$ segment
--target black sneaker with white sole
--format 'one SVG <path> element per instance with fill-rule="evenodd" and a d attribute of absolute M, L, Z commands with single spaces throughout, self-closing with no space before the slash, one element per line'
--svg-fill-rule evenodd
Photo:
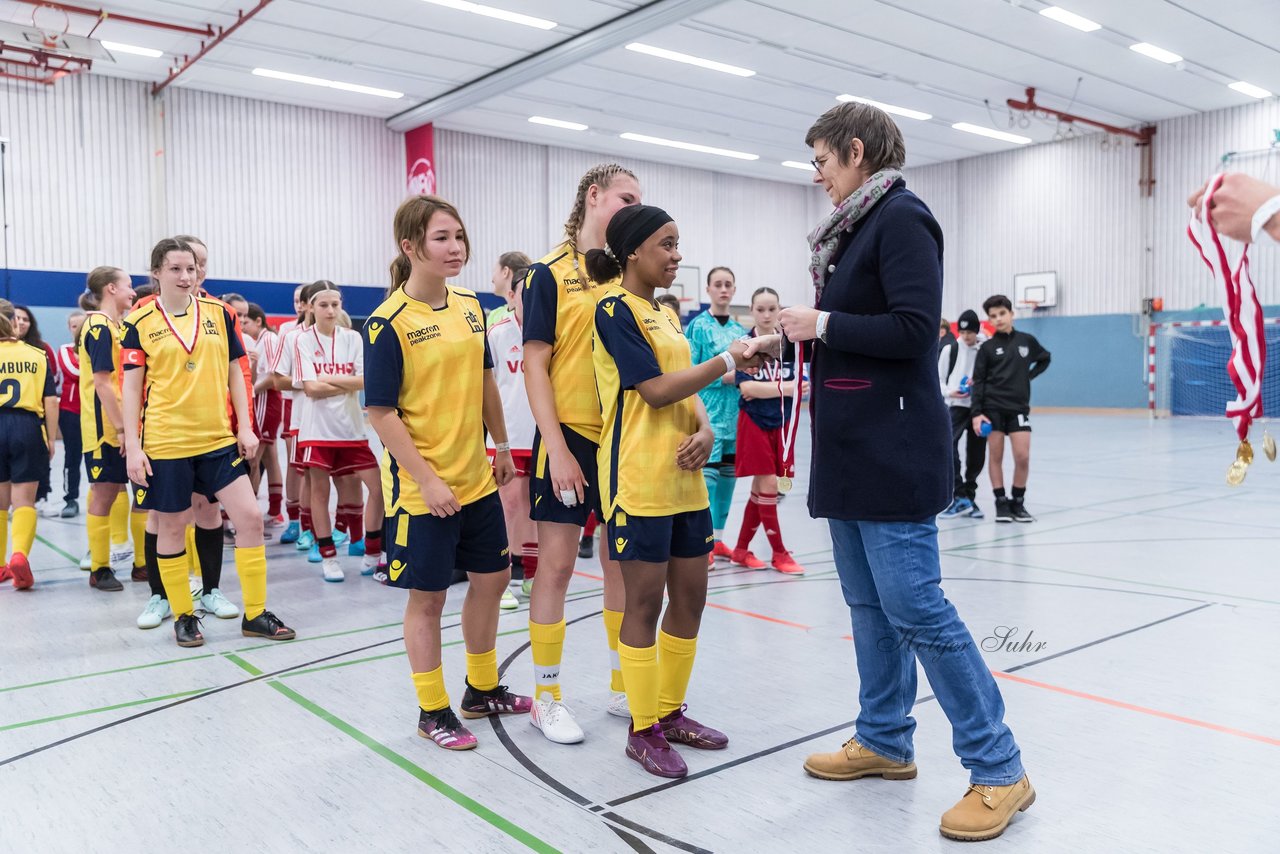
<path fill-rule="evenodd" d="M 296 636 L 294 630 L 288 627 L 270 611 L 264 611 L 252 620 L 242 617 L 242 635 L 246 637 L 259 637 L 274 641 L 293 640 Z"/>
<path fill-rule="evenodd" d="M 90 576 L 90 586 L 99 590 L 110 592 L 117 592 L 123 590 L 123 585 L 116 577 L 112 569 L 104 567 L 94 570 Z"/>
<path fill-rule="evenodd" d="M 175 622 L 175 635 L 177 643 L 180 647 L 198 647 L 204 644 L 203 636 L 200 630 L 200 620 L 193 614 L 178 616 Z"/>
<path fill-rule="evenodd" d="M 1036 521 L 1034 517 L 1026 510 L 1022 499 L 1013 499 L 1010 503 L 1010 510 L 1013 520 L 1020 523 L 1030 523 Z"/>
<path fill-rule="evenodd" d="M 1010 523 L 1014 521 L 1012 510 L 1012 502 L 1006 497 L 1001 497 L 996 499 L 995 521 L 999 523 Z"/>

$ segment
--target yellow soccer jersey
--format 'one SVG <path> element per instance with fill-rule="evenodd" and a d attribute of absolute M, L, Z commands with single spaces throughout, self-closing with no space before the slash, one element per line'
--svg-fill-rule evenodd
<path fill-rule="evenodd" d="M 141 432 L 142 449 L 152 459 L 177 459 L 193 457 L 234 444 L 227 405 L 229 364 L 245 354 L 228 309 L 216 300 L 195 297 L 182 315 L 167 315 L 156 300 L 136 310 L 125 319 L 121 358 L 124 370 L 145 369 Z"/>
<path fill-rule="evenodd" d="M 0 340 L 0 411 L 28 411 L 43 419 L 45 415 L 44 398 L 56 396 L 56 389 L 53 376 L 49 369 L 48 355 L 44 350 L 16 340 Z"/>
<path fill-rule="evenodd" d="M 398 289 L 387 298 L 366 321 L 363 332 L 366 406 L 396 409 L 423 459 L 451 489 L 461 505 L 471 504 L 497 490 L 486 452 L 482 413 L 484 372 L 493 366 L 487 346 L 482 306 L 473 291 L 449 286 L 446 306 L 438 310 Z M 385 449 L 382 460 L 382 483 L 388 518 L 401 511 L 416 515 L 430 513 L 416 482 Z"/>
<path fill-rule="evenodd" d="M 595 314 L 594 372 L 603 409 L 603 426 L 598 457 L 601 498 L 606 517 L 612 518 L 616 509 L 640 516 L 666 516 L 708 508 L 708 493 L 701 471 L 683 471 L 676 464 L 677 448 L 684 439 L 698 430 L 696 404 L 693 396 L 660 409 L 652 408 L 634 388 L 650 378 L 691 367 L 690 349 L 674 310 L 656 306 L 616 285 L 602 297 Z"/>
<path fill-rule="evenodd" d="M 119 394 L 120 386 L 120 357 L 123 328 L 114 324 L 108 316 L 99 312 L 92 312 L 88 316 L 82 329 L 78 349 L 78 356 L 81 369 L 79 379 L 81 406 L 80 418 L 84 453 L 97 451 L 104 443 L 119 448 L 121 441 L 114 427 L 107 418 L 105 410 L 97 394 L 93 376 L 95 372 L 111 372 L 110 384 Z"/>
<path fill-rule="evenodd" d="M 583 258 L 567 240 L 528 270 L 522 295 L 524 316 L 523 341 L 541 341 L 552 345 L 550 376 L 559 421 L 593 442 L 599 443 L 602 428 L 600 399 L 597 393 L 592 354 L 592 327 L 596 305 L 608 288 L 618 284 L 619 278 L 599 285 L 587 276 Z"/>

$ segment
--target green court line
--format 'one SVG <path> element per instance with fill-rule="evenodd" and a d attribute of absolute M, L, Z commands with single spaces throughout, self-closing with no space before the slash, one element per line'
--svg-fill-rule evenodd
<path fill-rule="evenodd" d="M 58 554 L 69 560 L 78 567 L 80 558 L 65 551 L 39 535 L 35 536 L 37 541 Z"/>
<path fill-rule="evenodd" d="M 558 854 L 558 850 L 444 782 L 410 760 L 275 679 L 271 679 L 265 683 L 287 698 L 420 781 L 466 810 L 534 851 Z M 232 653 L 225 656 L 253 675 L 261 675 L 262 671 Z"/>
<path fill-rule="evenodd" d="M 281 674 L 278 678 L 290 678 L 301 675 L 342 668 L 359 664 L 383 660 L 406 655 L 404 650 L 400 651 L 341 662 Z M 527 633 L 528 629 L 527 626 L 520 628 L 497 633 L 497 637 L 501 637 Z M 464 640 L 455 640 L 441 644 L 442 648 L 451 647 L 463 644 Z"/>
<path fill-rule="evenodd" d="M 120 668 L 57 678 L 36 682 L 4 687 L 0 687 L 0 693 L 50 685 L 65 682 L 118 673 L 122 673 L 179 663 L 215 657 L 214 653 L 204 654 Z"/>
<path fill-rule="evenodd" d="M 0 726 L 0 732 L 69 719 L 128 708 L 148 704 L 187 697 L 206 692 L 210 688 L 204 688 L 147 698 L 101 707 L 95 708 Z"/>

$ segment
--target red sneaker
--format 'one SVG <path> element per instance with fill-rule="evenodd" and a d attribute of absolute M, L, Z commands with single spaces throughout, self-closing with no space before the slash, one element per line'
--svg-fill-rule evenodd
<path fill-rule="evenodd" d="M 750 551 L 746 549 L 734 549 L 731 554 L 730 561 L 733 565 L 740 566 L 755 570 L 767 568 L 768 565 L 759 559 Z"/>
<path fill-rule="evenodd" d="M 720 558 L 731 559 L 733 552 L 723 541 L 717 540 L 714 544 L 713 550 L 711 554 L 713 558 Z"/>
<path fill-rule="evenodd" d="M 771 561 L 773 568 L 781 573 L 791 575 L 804 575 L 805 569 L 794 560 L 788 551 L 774 553 Z"/>
<path fill-rule="evenodd" d="M 0 582 L 8 581 L 12 579 L 13 575 L 7 564 L 0 564 Z"/>
<path fill-rule="evenodd" d="M 19 590 L 28 589 L 33 586 L 34 581 L 28 561 L 25 555 L 19 552 L 14 552 L 9 561 L 8 570 L 12 575 L 14 587 Z"/>

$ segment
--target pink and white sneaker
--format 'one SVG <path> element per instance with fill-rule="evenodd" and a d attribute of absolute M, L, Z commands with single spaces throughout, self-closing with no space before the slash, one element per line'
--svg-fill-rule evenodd
<path fill-rule="evenodd" d="M 430 739 L 439 747 L 449 750 L 467 750 L 477 747 L 477 739 L 469 730 L 465 728 L 449 706 L 431 713 L 421 709 L 418 730 L 419 736 Z"/>
<path fill-rule="evenodd" d="M 462 717 L 469 719 L 476 719 L 498 714 L 525 714 L 530 712 L 532 704 L 532 697 L 513 693 L 504 685 L 499 685 L 489 691 L 481 691 L 473 687 L 468 681 L 460 708 Z"/>

